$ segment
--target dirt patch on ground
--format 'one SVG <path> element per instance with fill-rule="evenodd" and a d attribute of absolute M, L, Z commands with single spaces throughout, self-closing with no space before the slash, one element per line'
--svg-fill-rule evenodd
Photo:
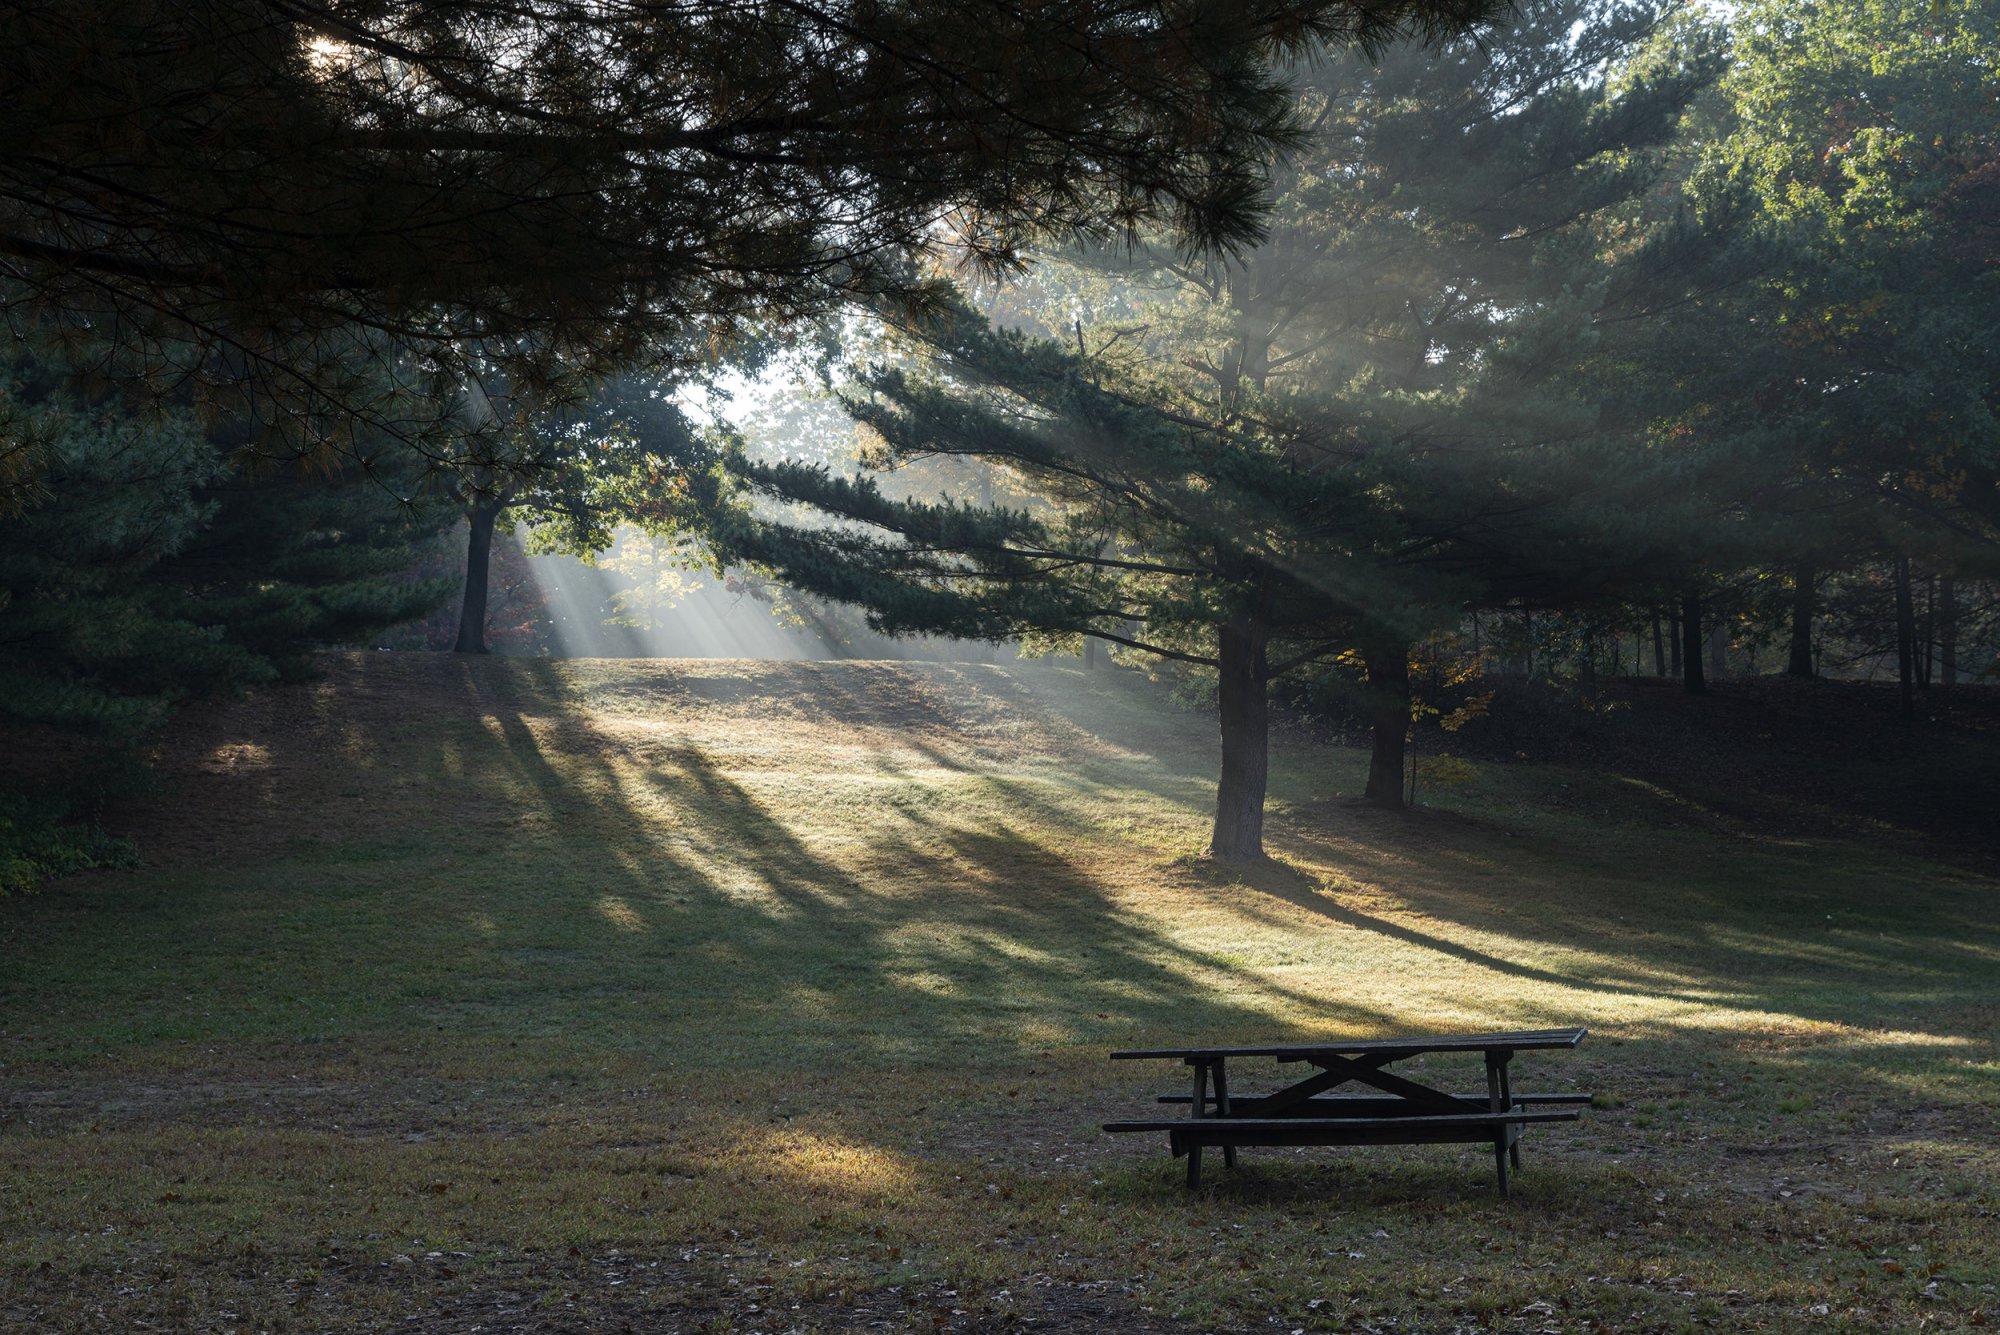
<path fill-rule="evenodd" d="M 1114 1279 L 1079 1280 L 1032 1274 L 1011 1287 L 976 1295 L 945 1287 L 917 1285 L 849 1289 L 836 1283 L 794 1297 L 777 1284 L 771 1258 L 697 1249 L 661 1256 L 622 1253 L 480 1258 L 457 1252 L 400 1253 L 376 1262 L 329 1254 L 305 1276 L 268 1269 L 252 1247 L 235 1257 L 242 1288 L 191 1287 L 171 1265 L 136 1265 L 124 1276 L 122 1308 L 151 1307 L 158 1320 L 134 1326 L 200 1332 L 279 1327 L 351 1326 L 362 1312 L 384 1327 L 457 1335 L 623 1335 L 639 1331 L 649 1335 L 792 1335 L 900 1331 L 971 1335 L 1039 1329 L 1125 1335 L 1167 1335 L 1192 1329 L 1137 1310 L 1124 1285 Z M 36 1329 L 51 1312 L 72 1313 L 86 1324 L 101 1299 L 101 1276 L 80 1283 L 50 1270 L 36 1275 L 0 1312 L 13 1329 Z M 150 1289 L 154 1303 L 131 1304 Z"/>

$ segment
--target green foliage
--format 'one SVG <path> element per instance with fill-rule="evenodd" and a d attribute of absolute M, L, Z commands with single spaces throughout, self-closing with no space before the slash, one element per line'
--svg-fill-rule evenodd
<path fill-rule="evenodd" d="M 154 572 L 164 609 L 197 625 L 213 627 L 242 654 L 240 681 L 310 675 L 309 653 L 318 647 L 363 642 L 389 626 L 423 615 L 449 595 L 452 580 L 408 578 L 413 563 L 442 539 L 451 511 L 420 496 L 422 463 L 398 447 L 379 443 L 328 474 L 304 474 L 292 466 L 248 472 L 238 464 L 201 493 L 212 513 L 207 524 Z"/>
<path fill-rule="evenodd" d="M 109 835 L 95 822 L 77 822 L 70 804 L 45 792 L 32 796 L 0 792 L 0 897 L 31 891 L 46 880 L 83 870 L 133 866 L 137 861 L 137 851 L 130 841 Z"/>
<path fill-rule="evenodd" d="M 355 329 L 378 331 L 448 378 L 503 347 L 511 382 L 541 387 L 584 369 L 599 377 L 749 318 L 781 321 L 819 312 L 845 296 L 893 293 L 920 303 L 931 286 L 902 253 L 940 240 L 940 218 L 980 262 L 1003 267 L 1032 239 L 1160 224 L 1202 247 L 1254 239 L 1267 160 L 1300 129 L 1274 59 L 1317 40 L 1384 42 L 1400 34 L 1454 32 L 1495 12 L 1493 0 L 1294 0 L 1269 6 L 1078 0 L 967 12 L 959 3 L 760 5 L 390 4 L 353 0 L 298 6 L 239 0 L 176 4 L 81 0 L 0 9 L 0 242 L 8 305 L 70 328 L 120 328 L 119 367 L 149 377 L 169 366 L 232 401 L 246 378 L 294 410 L 284 423 L 313 436 L 327 418 L 374 410 L 340 350 Z"/>
<path fill-rule="evenodd" d="M 2000 351 L 1990 334 L 2000 316 L 2000 257 L 1990 204 L 2000 137 L 2000 106 L 1993 71 L 2000 58 L 2000 6 L 1986 0 L 1919 6 L 1857 0 L 1807 6 L 1759 0 L 1736 15 L 1734 65 L 1725 86 L 1734 129 L 1712 152 L 1709 174 L 1751 194 L 1794 246 L 1795 259 L 1746 306 L 1763 328 L 1756 401 L 1765 416 L 1788 434 L 1795 489 L 1820 513 L 1848 511 L 1847 535 L 1820 533 L 1822 553 L 1832 559 L 1870 549 L 1903 552 L 1950 571 L 1990 573 L 2000 568 Z"/>
<path fill-rule="evenodd" d="M 0 781 L 10 833 L 1 852 L 9 885 L 117 858 L 119 850 L 101 836 L 63 824 L 92 767 L 115 766 L 183 700 L 307 673 L 311 649 L 360 639 L 433 606 L 443 590 L 402 576 L 448 515 L 409 502 L 421 462 L 401 449 L 364 452 L 328 474 L 273 467 L 249 472 L 250 453 L 229 443 L 241 425 L 203 422 L 191 411 L 132 406 L 118 398 L 90 392 L 53 370 L 47 358 L 16 356 L 0 384 L 7 419 L 37 446 L 37 487 L 18 514 L 0 520 L 0 726 L 54 731 L 48 756 L 20 754 Z"/>
<path fill-rule="evenodd" d="M 0 527 L 0 711 L 21 719 L 108 734 L 133 734 L 157 722 L 169 697 L 230 679 L 247 670 L 242 656 L 212 627 L 172 616 L 148 579 L 160 562 L 187 545 L 215 511 L 201 492 L 221 478 L 222 462 L 190 416 L 171 412 L 137 417 L 115 402 L 86 400 L 32 363 L 16 363 L 5 391 L 19 420 L 29 420 L 43 445 L 40 501 Z"/>
<path fill-rule="evenodd" d="M 0 528 L 0 710 L 13 718 L 132 738 L 154 725 L 174 701 L 301 672 L 309 648 L 359 639 L 433 606 L 442 590 L 398 579 L 442 517 L 413 506 L 392 490 L 395 466 L 413 472 L 399 452 L 366 456 L 327 477 L 285 472 L 250 475 L 186 413 L 134 414 L 116 401 L 85 402 L 57 384 L 35 406 L 50 444 L 43 474 L 46 498 Z"/>
<path fill-rule="evenodd" d="M 746 519 L 735 550 L 868 608 L 881 629 L 979 636 L 1099 634 L 1193 661 L 1213 661 L 1215 626 L 1253 604 L 1272 635 L 1274 660 L 1306 660 L 1362 638 L 1408 642 L 1482 601 L 1550 602 L 1593 595 L 1657 561 L 1673 517 L 1667 463 L 1645 452 L 1646 412 L 1603 391 L 1600 376 L 1664 286 L 1662 240 L 1620 213 L 1658 174 L 1652 154 L 1718 66 L 1700 35 L 1607 83 L 1602 68 L 1640 48 L 1661 20 L 1652 6 L 1554 3 L 1525 7 L 1505 33 L 1435 53 L 1346 54 L 1301 71 L 1300 115 L 1316 127 L 1280 180 L 1268 241 L 1231 258 L 1190 264 L 1161 247 L 1138 267 L 1116 265 L 1123 292 L 1058 280 L 1036 316 L 1045 340 L 989 330 L 967 310 L 917 328 L 934 373 L 878 365 L 852 406 L 884 443 L 864 460 L 874 470 L 941 458 L 973 462 L 1039 498 L 1018 506 L 891 498 L 878 483 L 800 464 L 745 463 L 741 471 L 768 495 L 810 504 L 837 522 L 783 533 Z M 1109 330 L 1062 327 L 1085 306 L 1122 317 Z"/>

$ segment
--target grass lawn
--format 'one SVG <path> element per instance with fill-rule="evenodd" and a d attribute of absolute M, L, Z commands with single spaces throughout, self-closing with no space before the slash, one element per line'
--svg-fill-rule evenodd
<path fill-rule="evenodd" d="M 1494 763 L 1408 818 L 1359 807 L 1360 753 L 1290 739 L 1275 757 L 1271 865 L 1237 876 L 1202 861 L 1215 757 L 1211 728 L 1131 673 L 960 665 L 535 662 L 378 654 L 330 661 L 328 679 L 189 717 L 161 760 L 169 796 L 136 816 L 147 867 L 80 877 L 0 906 L 0 1330 L 593 1331 L 981 1330 L 1503 1332 L 2000 1329 L 2000 905 L 1992 875 L 1874 828 L 1797 837 L 1620 774 Z M 1489 1151 L 1464 1146 L 1248 1152 L 1190 1196 L 1161 1138 L 1103 1136 L 1100 1121 L 1143 1114 L 1180 1071 L 1105 1060 L 1112 1047 L 1577 1024 L 1593 1032 L 1578 1052 L 1522 1056 L 1515 1086 L 1597 1091 L 1582 1122 L 1531 1131 L 1513 1200 L 1497 1200 Z"/>

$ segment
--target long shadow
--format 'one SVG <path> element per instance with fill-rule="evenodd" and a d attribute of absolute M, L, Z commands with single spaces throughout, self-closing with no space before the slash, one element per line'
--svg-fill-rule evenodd
<path fill-rule="evenodd" d="M 1503 957 L 1467 944 L 1379 917 L 1340 903 L 1335 892 L 1294 867 L 1272 861 L 1233 875 L 1232 880 L 1298 909 L 1349 928 L 1392 939 L 1408 945 L 1517 978 L 1577 990 L 1647 998 L 1664 998 L 1698 1004 L 1753 1008 L 1753 1003 L 1733 1001 L 1721 992 L 1684 991 L 1658 985 L 1625 984 L 1548 969 Z"/>
<path fill-rule="evenodd" d="M 1913 989 L 1968 1005 L 1979 996 L 1975 959 L 2000 951 L 2000 935 L 1976 910 L 1993 892 L 1992 884 L 1932 868 L 1923 892 L 1885 895 L 1884 877 L 1896 875 L 1892 858 L 1862 849 L 1769 846 L 1730 849 L 1715 860 L 1728 872 L 1686 863 L 1710 855 L 1699 831 L 1667 837 L 1652 850 L 1656 863 L 1633 867 L 1541 839 L 1519 839 L 1487 818 L 1436 813 L 1398 818 L 1357 808 L 1321 816 L 1328 829 L 1286 840 L 1309 863 L 1339 867 L 1380 893 L 1354 895 L 1521 946 L 1521 955 L 1580 951 L 1593 961 L 1575 969 L 1551 968 L 1365 910 L 1312 877 L 1272 870 L 1255 883 L 1261 893 L 1325 919 L 1527 981 L 1610 995 L 1666 999 L 1741 1011 L 1768 1011 L 1839 1024 L 1907 1023 Z M 1529 885 L 1532 899 L 1509 893 Z"/>

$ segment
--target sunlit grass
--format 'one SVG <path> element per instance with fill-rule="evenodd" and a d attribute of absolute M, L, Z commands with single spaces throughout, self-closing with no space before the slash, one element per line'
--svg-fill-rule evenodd
<path fill-rule="evenodd" d="M 1233 873 L 1199 859 L 1212 789 L 1212 726 L 1125 673 L 953 666 L 465 662 L 380 655 L 337 663 L 330 681 L 198 718 L 166 761 L 176 797 L 146 818 L 147 869 L 82 878 L 1 908 L 0 1313 L 23 1326 L 374 1329 L 404 1320 L 622 1322 L 766 1329 L 1078 1315 L 1079 1306 L 1219 1327 L 1482 1329 L 1940 1329 L 1996 1319 L 1996 929 L 1991 880 L 1864 842 L 1750 835 L 1688 820 L 1690 797 L 1611 776 L 1490 765 L 1405 819 L 1359 807 L 1360 756 L 1292 739 L 1277 757 L 1271 866 Z M 1450 1148 L 1250 1153 L 1192 1198 L 1158 1144 L 1102 1136 L 1098 1121 L 1143 1112 L 1180 1072 L 1105 1061 L 1113 1046 L 1558 1024 L 1594 1030 L 1578 1053 L 1522 1058 L 1521 1087 L 1595 1089 L 1601 1104 L 1579 1124 L 1534 1134 L 1516 1201 L 1495 1200 L 1485 1156 Z M 1478 1071 L 1433 1058 L 1431 1073 L 1476 1084 Z"/>

